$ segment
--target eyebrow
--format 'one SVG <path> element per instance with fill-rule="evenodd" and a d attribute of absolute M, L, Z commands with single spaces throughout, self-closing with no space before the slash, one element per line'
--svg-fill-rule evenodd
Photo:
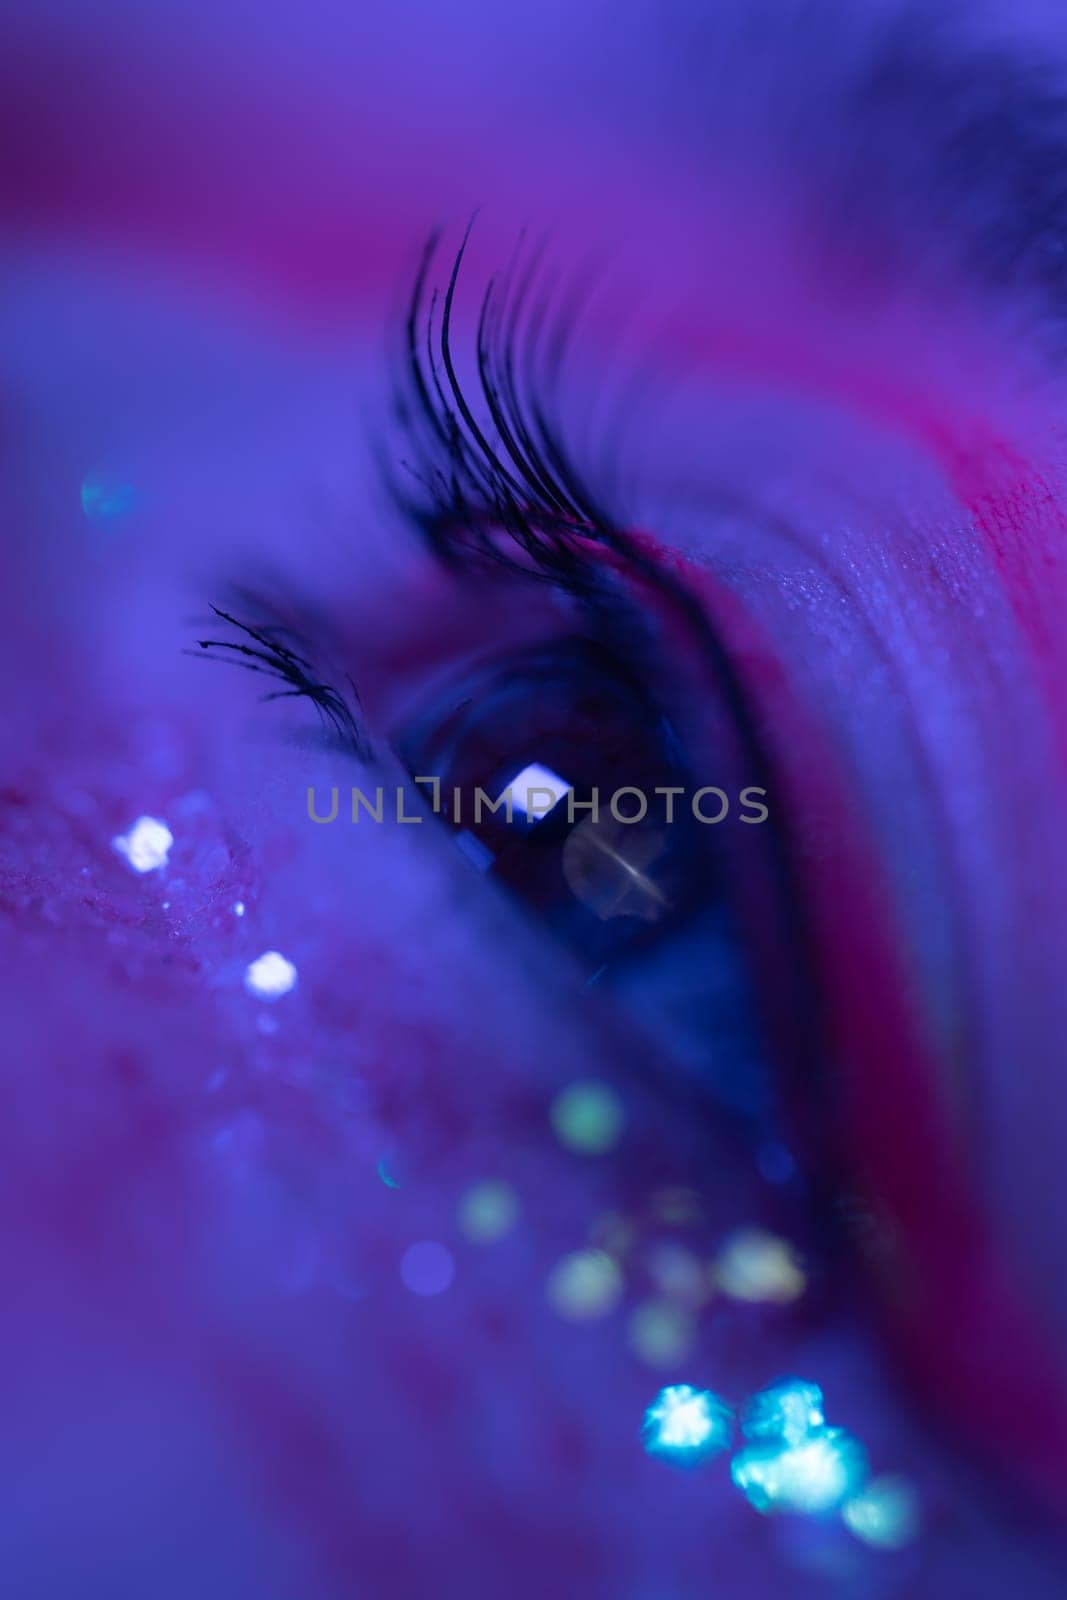
<path fill-rule="evenodd" d="M 792 7 L 777 0 L 723 0 L 714 12 L 655 35 L 660 57 L 646 108 L 688 146 L 750 138 L 769 149 L 777 169 L 802 191 L 837 260 L 853 246 L 859 261 L 881 260 L 897 273 L 954 268 L 970 283 L 1000 291 L 1031 289 L 1056 314 L 1067 312 L 1067 58 L 1061 48 L 1003 28 L 996 33 L 956 4 L 925 0 L 854 10 L 840 0 L 813 0 Z M 632 79 L 624 87 L 640 105 L 641 91 Z"/>
<path fill-rule="evenodd" d="M 1060 62 L 1039 56 L 1021 40 L 969 37 L 960 15 L 907 6 L 883 28 L 872 31 L 871 48 L 843 98 L 842 113 L 854 136 L 837 142 L 843 210 L 862 214 L 865 225 L 878 225 L 878 209 L 893 201 L 908 208 L 910 220 L 937 232 L 937 243 L 958 254 L 966 271 L 996 288 L 1029 287 L 1040 291 L 1056 311 L 1067 310 L 1067 96 Z"/>

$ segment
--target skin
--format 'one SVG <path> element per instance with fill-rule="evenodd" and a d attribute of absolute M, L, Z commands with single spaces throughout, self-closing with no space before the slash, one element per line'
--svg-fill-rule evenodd
<path fill-rule="evenodd" d="M 4 1319 L 5 1562 L 23 1595 L 585 1595 L 612 1600 L 694 1594 L 1060 1594 L 1067 1431 L 1063 1039 L 1067 1034 L 1067 631 L 1057 286 L 1033 250 L 994 274 L 987 245 L 1016 229 L 1018 208 L 980 140 L 948 187 L 945 128 L 869 91 L 889 5 L 819 24 L 782 13 L 755 49 L 732 15 L 664 28 L 641 9 L 547 7 L 354 21 L 347 8 L 134 8 L 111 2 L 73 23 L 59 6 L 5 22 L 5 146 L 21 150 L 3 258 L 7 546 L 0 649 L 10 697 L 0 826 L 6 1098 L 0 1133 L 10 1305 Z M 443 573 L 385 503 L 367 425 L 388 414 L 388 353 L 429 226 L 447 220 L 438 284 L 477 205 L 456 320 L 469 342 L 482 286 L 509 261 L 520 227 L 547 230 L 546 274 L 610 261 L 568 368 L 562 409 L 574 427 L 598 392 L 624 416 L 614 448 L 638 482 L 627 520 L 654 572 L 681 584 L 735 666 L 764 742 L 803 910 L 805 977 L 825 1022 L 816 1053 L 774 1060 L 782 1122 L 807 1182 L 784 1190 L 760 1177 L 757 1145 L 691 1073 L 655 984 L 637 1022 L 627 987 L 597 989 L 527 913 L 472 874 L 442 829 L 311 825 L 305 793 L 372 782 L 362 765 L 294 737 L 315 722 L 306 705 L 255 706 L 256 681 L 183 655 L 235 581 L 316 616 L 332 662 L 355 680 L 377 753 L 470 672 L 574 631 L 576 610 L 523 579 Z M 835 1527 L 762 1519 L 731 1489 L 724 1460 L 685 1475 L 643 1455 L 639 1419 L 661 1382 L 705 1383 L 735 1403 L 790 1370 L 822 1383 L 833 1416 L 919 1491 L 924 1533 L 905 1553 L 869 1552 Z M 678 1371 L 641 1362 L 626 1334 L 639 1280 L 613 1315 L 577 1324 L 556 1314 L 544 1282 L 608 1211 L 644 1219 L 657 1191 L 682 1184 L 701 1198 L 691 1245 L 708 1258 L 733 1228 L 758 1222 L 799 1241 L 811 1265 L 809 1293 L 791 1309 L 712 1302 Z M 623 569 L 619 582 L 660 629 L 687 749 L 714 783 L 722 715 L 707 658 L 661 588 Z M 967 62 L 978 43 L 1061 67 L 1063 27 L 1041 7 L 915 32 L 920 62 Z M 553 1139 L 547 1109 L 558 1088 L 591 1076 L 616 1087 L 626 1118 L 617 1150 L 580 1159 Z M 463 1238 L 456 1205 L 480 1177 L 507 1177 L 523 1204 L 515 1233 L 488 1247 Z M 143 813 L 166 818 L 176 838 L 166 870 L 137 877 L 110 844 Z M 403 1252 L 428 1238 L 452 1251 L 456 1281 L 424 1299 L 401 1281 Z M 113 522 L 83 516 L 78 486 L 97 464 L 132 482 L 138 502 Z M 271 1006 L 245 992 L 246 963 L 273 948 L 297 964 L 297 989 Z"/>

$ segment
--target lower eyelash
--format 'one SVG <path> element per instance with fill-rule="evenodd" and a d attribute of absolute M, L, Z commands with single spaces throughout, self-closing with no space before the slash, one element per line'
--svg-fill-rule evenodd
<path fill-rule="evenodd" d="M 395 398 L 395 411 L 405 433 L 407 478 L 402 482 L 388 464 L 383 468 L 392 499 L 442 562 L 459 566 L 478 558 L 558 585 L 588 602 L 606 599 L 606 575 L 589 556 L 591 542 L 626 555 L 630 544 L 572 466 L 557 429 L 548 423 L 549 397 L 568 332 L 568 313 L 552 318 L 544 298 L 525 316 L 536 260 L 513 293 L 513 270 L 490 282 L 483 299 L 476 338 L 480 397 L 491 418 L 498 442 L 489 442 L 457 378 L 453 356 L 452 317 L 455 293 L 470 232 L 469 226 L 453 263 L 437 324 L 438 290 L 433 291 L 423 326 L 423 301 L 439 235 L 429 239 L 417 273 L 405 325 L 405 363 Z M 254 622 L 213 605 L 212 611 L 236 637 L 199 639 L 193 654 L 243 667 L 280 684 L 263 699 L 300 698 L 315 706 L 330 744 L 363 761 L 370 751 L 354 684 L 343 691 L 320 674 L 308 629 L 279 619 L 274 606 L 246 595 L 257 616 Z M 501 533 L 513 544 L 514 554 L 501 542 Z"/>
<path fill-rule="evenodd" d="M 286 698 L 304 699 L 316 707 L 328 744 L 348 755 L 365 761 L 370 754 L 370 746 L 360 720 L 345 694 L 320 676 L 311 657 L 312 646 L 299 639 L 300 653 L 278 636 L 283 632 L 295 639 L 295 629 L 279 621 L 261 620 L 256 624 L 243 620 L 212 604 L 212 613 L 239 637 L 228 639 L 198 639 L 197 645 L 203 659 L 222 660 L 268 678 L 283 686 L 262 696 L 265 702 Z M 360 698 L 350 679 L 349 690 L 357 708 Z M 261 612 L 265 609 L 261 601 L 256 608 Z"/>

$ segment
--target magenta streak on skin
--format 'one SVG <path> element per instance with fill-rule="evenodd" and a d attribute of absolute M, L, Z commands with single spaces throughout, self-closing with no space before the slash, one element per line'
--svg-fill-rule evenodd
<path fill-rule="evenodd" d="M 961 453 L 947 463 L 957 495 L 973 514 L 987 541 L 998 573 L 1029 643 L 1051 716 L 1061 757 L 1067 770 L 1067 630 L 1064 626 L 1066 575 L 1061 553 L 1067 546 L 1067 522 L 1055 493 L 1040 468 L 1023 460 L 1009 445 L 998 440 L 981 453 Z"/>
<path fill-rule="evenodd" d="M 796 806 L 800 830 L 807 810 L 833 819 L 837 856 L 821 861 L 805 886 L 839 1059 L 841 1143 L 866 1175 L 871 1202 L 897 1229 L 901 1247 L 892 1313 L 902 1342 L 936 1398 L 1002 1452 L 1014 1443 L 1046 1494 L 1064 1498 L 1067 1427 L 1061 1380 L 992 1252 L 975 1199 L 968 1193 L 936 1090 L 939 1075 L 908 1004 L 872 843 L 863 838 L 812 717 L 793 703 L 783 669 L 732 598 L 701 572 L 676 561 L 730 648 L 763 665 L 748 688 L 772 727 L 790 728 L 789 744 L 772 751 L 785 804 Z M 157 108 L 168 74 L 149 65 L 103 80 L 99 57 L 88 89 L 84 54 L 63 77 L 67 116 L 62 137 L 42 121 L 43 86 L 58 79 L 54 61 L 12 67 L 5 81 L 7 149 L 33 152 L 33 163 L 15 208 L 24 224 L 166 245 L 228 266 L 240 280 L 275 279 L 317 301 L 360 297 L 397 274 L 401 228 L 389 234 L 389 207 L 376 206 L 374 228 L 362 227 L 359 211 L 373 197 L 329 172 L 309 195 L 300 168 L 272 175 L 270 206 L 253 187 L 241 193 L 239 162 L 229 171 L 233 192 L 189 156 L 181 81 L 171 87 L 171 118 Z M 704 303 L 680 320 L 677 346 L 699 366 L 796 380 L 802 392 L 825 392 L 919 439 L 945 464 L 962 501 L 975 512 L 1040 665 L 1067 762 L 1067 707 L 1061 695 L 1067 632 L 1058 634 L 1062 588 L 1042 547 L 1048 521 L 1063 525 L 1038 475 L 978 428 L 950 430 L 920 384 L 871 376 L 877 363 L 836 358 L 814 336 L 786 344 L 783 314 L 763 318 L 764 339 L 712 326 Z M 294 121 L 287 106 L 271 122 L 260 104 L 253 122 L 279 143 Z M 451 200 L 429 175 L 424 215 L 450 211 Z M 231 80 L 222 99 L 227 129 L 245 120 Z M 148 104 L 156 110 L 142 142 L 129 139 L 129 125 L 145 124 Z M 158 144 L 168 121 L 181 135 L 162 153 Z M 120 103 L 135 77 L 141 112 Z M 200 126 L 196 156 L 211 145 Z M 1042 1419 L 1038 1437 L 1028 1427 L 1033 1417 Z"/>
<path fill-rule="evenodd" d="M 925 389 L 899 371 L 900 351 L 938 349 L 937 330 L 932 325 L 928 341 L 918 336 L 915 324 L 901 327 L 898 347 L 893 349 L 892 326 L 882 332 L 865 364 L 858 365 L 852 352 L 835 350 L 832 336 L 821 346 L 775 322 L 771 330 L 744 322 L 718 323 L 703 304 L 680 311 L 667 336 L 677 355 L 691 368 L 791 384 L 807 395 L 823 395 L 916 442 L 939 463 L 960 503 L 974 515 L 1031 649 L 1044 688 L 1065 770 L 1067 765 L 1067 631 L 1062 624 L 1067 596 L 1067 567 L 1055 553 L 1067 547 L 1067 519 L 1044 469 L 1000 430 L 976 413 L 969 395 L 989 386 L 988 360 L 975 347 L 952 349 L 950 366 L 929 370 Z M 1011 430 L 1019 439 L 1047 434 L 1047 422 L 1018 415 Z"/>
<path fill-rule="evenodd" d="M 819 1117 L 832 1105 L 829 1144 L 837 1166 L 844 1161 L 889 1241 L 871 1267 L 891 1338 L 925 1395 L 975 1444 L 1011 1467 L 1040 1500 L 1061 1512 L 1067 1505 L 1067 1377 L 1010 1271 L 994 1248 L 936 1087 L 943 1078 L 909 1000 L 877 856 L 834 772 L 834 754 L 815 720 L 797 701 L 769 640 L 762 637 L 731 592 L 680 556 L 642 536 L 641 552 L 679 578 L 700 601 L 730 656 L 746 663 L 745 685 L 755 716 L 768 730 L 789 730 L 768 751 L 782 814 L 792 818 L 799 838 L 814 821 L 825 846 L 816 861 L 796 863 L 829 1037 L 834 1104 L 820 1097 Z M 650 587 L 643 598 L 652 607 L 658 599 Z"/>
<path fill-rule="evenodd" d="M 113 40 L 91 33 L 63 35 L 31 29 L 0 70 L 0 152 L 19 151 L 18 162 L 0 159 L 5 195 L 5 225 L 30 235 L 127 250 L 142 261 L 178 264 L 191 280 L 232 288 L 315 322 L 347 314 L 371 297 L 390 302 L 401 284 L 405 289 L 434 217 L 468 215 L 483 191 L 472 190 L 464 175 L 478 171 L 483 156 L 476 130 L 465 134 L 448 123 L 447 139 L 430 144 L 398 114 L 395 87 L 325 88 L 308 118 L 310 89 L 298 76 L 264 85 L 251 69 L 246 77 L 166 27 L 125 43 L 117 66 Z M 404 97 L 424 95 L 428 106 L 442 90 L 436 73 L 413 62 Z M 505 257 L 515 238 L 507 224 L 499 229 L 498 257 Z M 62 132 L 47 111 L 59 98 L 63 105 Z"/>
<path fill-rule="evenodd" d="M 281 91 L 272 100 L 230 72 L 214 74 L 194 58 L 184 60 L 180 41 L 170 38 L 167 50 L 146 37 L 129 51 L 125 71 L 118 71 L 97 40 L 52 39 L 28 45 L 18 67 L 1 74 L 0 147 L 23 152 L 18 166 L 4 171 L 7 222 L 29 232 L 132 247 L 213 279 L 225 278 L 243 290 L 292 297 L 314 316 L 350 302 L 354 290 L 381 292 L 393 284 L 414 243 L 411 229 L 369 184 L 364 166 L 348 171 L 323 156 L 318 130 L 301 121 L 291 95 Z M 357 151 L 380 139 L 382 108 L 356 96 L 340 144 Z M 425 189 L 421 214 L 431 218 L 442 201 L 435 191 L 444 175 L 426 171 L 422 152 L 396 152 L 392 158 Z M 270 145 L 285 147 L 285 157 L 272 166 L 269 203 L 258 162 Z M 64 128 L 43 115 L 63 81 Z M 244 142 L 239 129 L 256 127 L 259 139 Z M 130 140 L 130 125 L 140 127 L 141 139 Z M 193 122 L 188 114 L 191 95 L 197 108 Z"/>

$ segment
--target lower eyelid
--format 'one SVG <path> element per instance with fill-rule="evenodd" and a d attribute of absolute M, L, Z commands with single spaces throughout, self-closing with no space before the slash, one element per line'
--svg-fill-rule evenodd
<path fill-rule="evenodd" d="M 771 643 L 761 636 L 735 596 L 713 577 L 647 538 L 633 540 L 635 559 L 585 540 L 587 558 L 636 595 L 691 687 L 702 683 L 716 692 L 691 695 L 700 710 L 695 723 L 726 727 L 716 709 L 725 685 L 727 701 L 745 706 L 746 735 L 758 726 L 767 740 L 768 785 L 775 813 L 787 822 L 790 839 L 783 840 L 796 891 L 789 937 L 778 941 L 766 966 L 772 977 L 756 1003 L 779 1035 L 784 1060 L 800 1039 L 799 1126 L 806 1137 L 808 1164 L 855 1180 L 893 1253 L 877 1258 L 877 1276 L 890 1294 L 916 1272 L 924 1286 L 926 1315 L 912 1315 L 913 1297 L 885 1299 L 888 1318 L 914 1367 L 936 1387 L 944 1377 L 945 1330 L 974 1307 L 979 1281 L 946 1306 L 935 1274 L 956 1255 L 961 1236 L 980 1236 L 951 1128 L 946 1124 L 933 1055 L 909 1003 L 875 852 L 848 808 L 816 723 L 797 702 Z M 990 1341 L 965 1349 L 970 1391 L 1003 1381 L 989 1366 Z M 748 918 L 747 938 L 775 922 L 758 911 Z M 774 907 L 776 887 L 764 881 L 753 898 Z M 829 837 L 829 848 L 810 855 L 804 840 Z M 813 1083 L 817 1095 L 815 1120 L 808 1115 Z M 1020 1397 L 1030 1380 L 1019 1373 Z M 814 1009 L 799 1027 L 805 1003 Z M 1010 1320 L 1008 1301 L 996 1310 Z"/>
<path fill-rule="evenodd" d="M 780 1139 L 781 1126 L 771 1126 L 773 1102 L 759 1017 L 754 1010 L 751 977 L 741 953 L 745 945 L 745 930 L 721 901 L 717 913 L 705 905 L 674 931 L 652 932 L 620 966 L 616 958 L 607 977 L 601 961 L 589 955 L 590 979 L 613 989 L 620 1005 L 628 1008 L 664 1042 L 676 1065 L 704 1094 L 748 1120 L 754 1138 Z M 431 695 L 431 726 L 459 700 L 476 708 L 455 713 L 461 726 L 472 716 L 484 717 L 485 696 L 493 693 L 494 676 L 507 671 L 525 688 L 524 674 L 542 672 L 546 659 L 559 663 L 559 645 L 545 653 L 528 652 L 484 664 L 472 681 L 463 673 L 449 692 Z M 652 637 L 638 647 L 636 629 L 646 629 L 647 614 L 635 620 L 632 603 L 615 620 L 615 627 L 649 664 L 655 661 L 664 687 L 681 688 L 669 660 L 675 629 L 658 616 L 652 618 Z M 726 784 L 732 794 L 735 832 L 743 773 L 733 783 L 726 775 L 726 748 L 737 739 L 727 735 L 728 713 L 721 707 L 713 718 L 705 679 L 694 695 L 704 708 L 703 723 L 721 725 L 716 770 L 705 774 L 708 783 Z M 437 771 L 438 756 L 426 753 L 436 747 L 416 735 L 400 741 L 408 769 L 425 777 Z M 770 884 L 748 893 L 748 920 L 782 920 Z M 687 825 L 686 804 L 703 784 L 679 775 L 672 780 L 684 791 L 676 816 L 679 828 Z M 690 827 L 707 844 L 715 829 Z M 492 856 L 475 861 L 491 877 Z M 746 854 L 759 854 L 763 844 L 754 837 Z M 456 829 L 461 846 L 471 834 L 466 826 Z M 733 1062 L 728 1071 L 724 1044 L 729 1038 Z M 721 890 L 709 885 L 708 892 L 715 902 Z M 795 969 L 795 960 L 782 963 L 787 972 Z M 636 774 L 622 773 L 625 782 Z"/>
<path fill-rule="evenodd" d="M 1006 1274 L 971 1183 L 967 1156 L 946 1099 L 944 1069 L 907 977 L 891 897 L 877 849 L 848 798 L 831 748 L 811 711 L 799 702 L 774 651 L 737 600 L 713 575 L 668 558 L 683 573 L 727 650 L 742 663 L 754 713 L 769 739 L 768 755 L 776 808 L 787 820 L 804 946 L 811 959 L 808 982 L 817 1004 L 816 1054 L 795 1064 L 814 1076 L 796 1087 L 792 1125 L 808 1168 L 849 1187 L 862 1228 L 851 1243 L 876 1293 L 885 1329 L 900 1361 L 927 1399 L 1001 1464 L 1012 1438 L 1015 1468 L 1046 1504 L 1059 1504 L 1062 1460 L 1067 1459 L 1067 1400 L 1040 1325 Z M 1040 1459 L 1032 1453 L 1023 1418 L 1040 1412 L 1049 1419 Z M 998 1393 L 997 1406 L 974 1408 L 975 1394 Z M 1014 1351 L 1008 1370 L 1002 1356 Z"/>

